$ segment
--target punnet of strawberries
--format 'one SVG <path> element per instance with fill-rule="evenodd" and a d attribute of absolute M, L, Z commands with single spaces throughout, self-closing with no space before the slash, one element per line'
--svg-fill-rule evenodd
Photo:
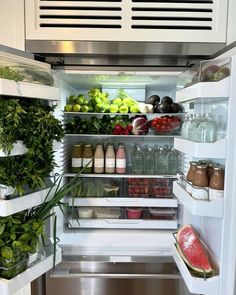
<path fill-rule="evenodd" d="M 177 116 L 173 116 L 165 115 L 166 116 L 157 117 L 153 118 L 150 123 L 151 129 L 157 134 L 175 133 L 176 132 L 180 129 L 181 125 L 181 118 Z"/>

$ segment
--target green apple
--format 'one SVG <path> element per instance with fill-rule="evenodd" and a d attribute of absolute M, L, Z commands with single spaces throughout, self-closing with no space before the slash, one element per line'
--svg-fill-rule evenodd
<path fill-rule="evenodd" d="M 132 98 L 127 98 L 129 97 L 123 99 L 123 105 L 130 107 L 134 104 L 134 102 Z"/>
<path fill-rule="evenodd" d="M 84 103 L 83 104 L 85 98 L 86 101 L 85 97 L 84 96 L 84 95 L 78 95 L 76 99 L 76 104 L 83 105 Z"/>
<path fill-rule="evenodd" d="M 87 99 L 85 97 L 83 100 L 83 105 L 88 105 L 89 103 Z"/>
<path fill-rule="evenodd" d="M 99 103 L 95 106 L 95 110 L 97 113 L 101 113 L 103 110 L 103 103 L 101 103 L 103 102 Z"/>
<path fill-rule="evenodd" d="M 73 111 L 75 112 L 79 112 L 81 108 L 82 107 L 78 104 L 75 104 L 73 107 Z"/>
<path fill-rule="evenodd" d="M 129 110 L 128 106 L 123 105 L 123 106 L 120 107 L 119 110 L 120 113 L 128 113 L 129 111 Z"/>
<path fill-rule="evenodd" d="M 65 109 L 66 112 L 71 112 L 73 108 L 73 105 L 71 104 L 67 104 L 64 109 Z"/>
<path fill-rule="evenodd" d="M 122 106 L 123 103 L 121 98 L 117 98 L 113 100 L 112 104 L 119 106 L 118 107 Z"/>
<path fill-rule="evenodd" d="M 70 95 L 67 100 L 69 103 L 75 103 L 76 102 L 76 98 L 78 98 L 74 95 Z"/>
<path fill-rule="evenodd" d="M 89 107 L 89 112 L 94 112 L 94 107 L 91 105 L 87 106 Z"/>
<path fill-rule="evenodd" d="M 109 112 L 110 108 L 110 104 L 108 103 L 103 103 L 103 112 Z"/>
<path fill-rule="evenodd" d="M 136 104 L 132 105 L 130 108 L 130 112 L 133 113 L 139 113 L 140 111 L 140 109 L 138 105 Z"/>
<path fill-rule="evenodd" d="M 81 112 L 88 112 L 89 111 L 89 107 L 85 105 L 84 105 L 82 106 L 81 107 Z"/>
<path fill-rule="evenodd" d="M 119 107 L 117 105 L 113 104 L 111 104 L 110 107 L 109 111 L 111 112 L 109 113 L 118 113 L 119 109 Z"/>

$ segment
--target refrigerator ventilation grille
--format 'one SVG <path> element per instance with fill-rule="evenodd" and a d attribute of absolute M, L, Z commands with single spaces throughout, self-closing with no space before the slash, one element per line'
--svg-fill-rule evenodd
<path fill-rule="evenodd" d="M 155 29 L 178 30 L 212 30 L 213 12 L 213 1 L 209 0 L 182 0 L 184 1 L 176 0 L 154 0 L 150 1 L 132 0 L 133 4 L 132 9 L 132 29 L 146 29 L 151 30 Z"/>
<path fill-rule="evenodd" d="M 91 0 L 83 1 L 77 0 L 73 1 L 49 0 L 44 1 L 40 0 L 39 11 L 39 26 L 43 28 L 82 28 L 89 29 L 87 28 L 106 29 L 121 29 L 121 18 L 122 20 L 121 11 L 122 9 L 120 3 L 122 0 L 100 0 L 95 1 Z"/>

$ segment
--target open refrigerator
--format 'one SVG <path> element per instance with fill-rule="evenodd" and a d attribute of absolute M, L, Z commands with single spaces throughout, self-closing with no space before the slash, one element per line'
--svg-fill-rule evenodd
<path fill-rule="evenodd" d="M 234 86 L 234 80 L 236 76 L 236 57 L 225 60 L 230 68 L 230 75 L 219 81 L 202 81 L 198 79 L 191 83 L 194 73 L 188 69 L 185 73 L 173 72 L 158 72 L 148 69 L 136 71 L 90 70 L 53 70 L 55 84 L 48 86 L 31 82 L 16 82 L 0 78 L 0 95 L 9 96 L 42 99 L 58 104 L 54 114 L 66 125 L 74 115 L 87 118 L 92 115 L 101 118 L 101 114 L 64 112 L 67 97 L 73 94 L 86 94 L 91 87 L 99 86 L 114 97 L 116 89 L 123 88 L 132 96 L 141 101 L 156 93 L 160 96 L 170 96 L 178 103 L 183 103 L 185 113 L 212 113 L 216 120 L 218 129 L 217 141 L 213 143 L 195 143 L 181 138 L 180 134 L 157 135 L 153 133 L 138 136 L 128 135 L 66 134 L 62 143 L 55 148 L 55 158 L 57 162 L 55 173 L 64 174 L 64 182 L 76 175 L 70 172 L 72 146 L 79 141 L 95 144 L 99 142 L 106 144 L 111 141 L 115 146 L 121 141 L 125 143 L 127 151 L 127 162 L 131 162 L 131 149 L 134 143 L 153 145 L 171 145 L 179 152 L 180 162 L 179 174 L 173 175 L 137 175 L 129 171 L 124 175 L 110 174 L 82 174 L 83 179 L 92 181 L 93 185 L 98 179 L 104 183 L 112 181 L 119 184 L 119 195 L 111 198 L 105 196 L 76 198 L 66 197 L 64 201 L 76 210 L 85 207 L 97 210 L 97 218 L 83 219 L 75 219 L 69 215 L 69 223 L 60 210 L 56 209 L 58 224 L 57 223 L 58 249 L 56 255 L 56 264 L 60 264 L 48 276 L 48 282 L 60 285 L 68 279 L 108 278 L 117 279 L 125 278 L 144 279 L 167 279 L 167 284 L 176 279 L 183 278 L 189 292 L 195 294 L 234 295 L 235 267 L 235 238 L 234 231 L 236 202 L 235 198 L 236 188 L 233 181 L 236 177 L 235 158 L 235 139 L 234 132 L 235 124 L 234 111 L 236 107 L 236 90 Z M 211 160 L 225 166 L 225 182 L 224 197 L 214 201 L 197 201 L 187 194 L 182 179 L 188 170 L 190 160 Z M 213 277 L 205 279 L 193 276 L 176 249 L 173 234 L 180 225 L 192 224 L 207 246 L 215 265 L 216 273 Z M 45 273 L 53 267 L 53 254 L 49 253 L 36 263 L 32 263 L 29 268 L 10 280 L 0 279 L 1 294 L 11 294 Z M 162 263 L 176 264 L 178 269 L 171 270 L 158 269 L 156 274 L 154 270 L 149 273 L 146 268 L 134 274 L 130 269 L 127 273 L 105 272 L 94 272 L 93 266 L 89 269 L 75 266 L 76 261 L 80 263 L 87 262 L 105 262 L 111 265 L 123 265 L 127 270 L 132 263 L 145 262 L 154 265 Z M 42 203 L 47 192 L 45 190 L 14 199 L 0 201 L 0 213 L 2 217 L 25 210 Z M 144 180 L 150 185 L 158 186 L 164 181 L 171 190 L 171 198 L 130 196 L 127 189 L 137 181 L 141 185 Z M 4 53 L 7 58 L 14 59 L 16 63 L 26 63 L 50 72 L 50 66 L 42 63 Z M 126 209 L 135 207 L 144 208 L 145 218 L 139 219 L 128 219 Z M 152 219 L 150 213 L 150 208 L 155 211 L 165 208 L 166 212 L 171 212 L 170 218 Z M 110 217 L 97 209 L 108 208 L 116 216 Z M 161 114 L 147 114 L 150 119 Z M 48 230 L 49 235 L 53 225 L 49 224 Z M 178 291 L 171 291 L 181 295 L 181 286 Z M 67 288 L 72 280 L 68 280 Z M 182 117 L 185 114 L 176 114 Z"/>

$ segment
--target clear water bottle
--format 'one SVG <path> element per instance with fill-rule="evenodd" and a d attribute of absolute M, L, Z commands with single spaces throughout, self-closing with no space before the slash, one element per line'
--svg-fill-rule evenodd
<path fill-rule="evenodd" d="M 157 162 L 158 162 L 156 166 L 158 167 L 156 168 L 158 168 L 156 172 L 159 174 L 166 174 L 168 169 L 167 160 L 167 153 L 166 149 L 165 149 L 162 147 L 161 146 L 157 155 Z"/>
<path fill-rule="evenodd" d="M 179 169 L 179 155 L 177 151 L 173 148 L 172 147 L 168 154 L 167 158 L 168 166 L 168 174 L 174 175 L 178 173 Z"/>
<path fill-rule="evenodd" d="M 200 142 L 207 143 L 215 142 L 217 139 L 217 127 L 215 122 L 211 117 L 209 113 L 207 113 L 204 119 L 200 124 L 198 128 L 198 132 L 200 136 Z"/>
<path fill-rule="evenodd" d="M 145 150 L 144 155 L 144 161 L 145 169 L 145 173 L 150 174 L 154 174 L 155 170 L 155 164 L 154 160 L 155 162 L 154 152 L 152 148 L 151 147 L 147 147 Z"/>
<path fill-rule="evenodd" d="M 202 118 L 201 114 L 196 114 L 193 119 L 189 127 L 188 134 L 188 139 L 191 140 L 189 141 L 200 142 L 200 136 L 198 132 L 198 128 L 201 122 L 202 122 Z"/>
<path fill-rule="evenodd" d="M 190 125 L 192 122 L 193 118 L 193 114 L 189 114 L 187 118 L 184 122 L 182 126 L 182 138 L 184 139 L 188 139 L 189 129 Z"/>
<path fill-rule="evenodd" d="M 133 148 L 132 153 L 132 169 L 133 173 L 138 174 L 142 174 L 143 172 L 143 153 L 141 147 L 137 145 L 136 144 Z"/>

